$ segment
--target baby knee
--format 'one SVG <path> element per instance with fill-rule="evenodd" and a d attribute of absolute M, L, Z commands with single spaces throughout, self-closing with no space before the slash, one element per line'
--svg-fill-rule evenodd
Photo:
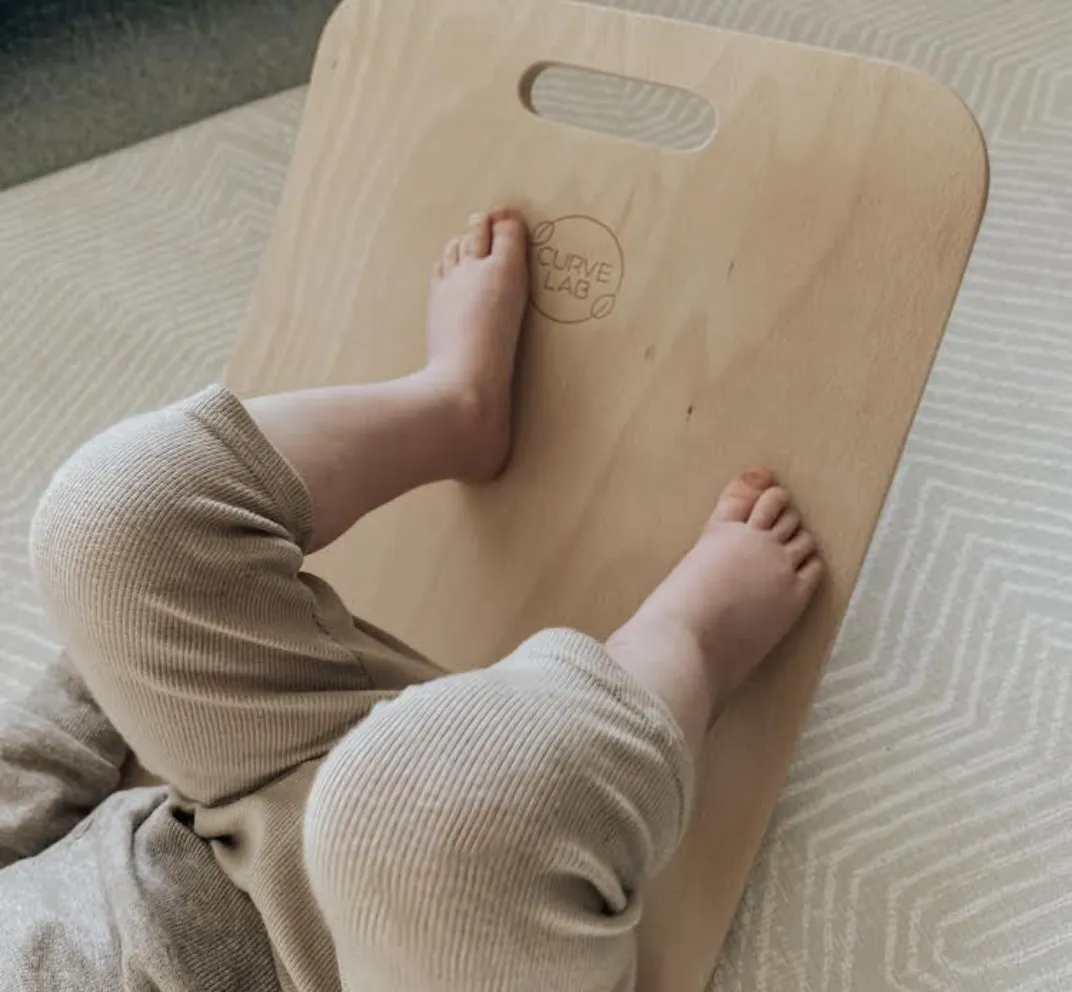
<path fill-rule="evenodd" d="M 392 703 L 382 704 L 326 758 L 311 792 L 305 822 L 305 856 L 311 882 L 336 941 L 364 982 L 419 988 L 538 987 L 519 981 L 519 969 L 535 939 L 551 961 L 580 953 L 586 963 L 622 953 L 640 910 L 635 896 L 653 859 L 654 840 L 620 771 L 615 742 L 622 731 L 603 727 L 579 688 L 554 697 L 528 681 L 514 683 L 487 671 L 444 679 L 406 692 Z M 444 946 L 459 951 L 453 963 L 468 970 L 441 985 Z M 500 985 L 476 983 L 476 974 L 500 976 Z M 481 946 L 472 951 L 473 934 L 483 934 Z M 589 965 L 575 960 L 574 977 Z M 586 933 L 581 944 L 567 935 Z"/>
<path fill-rule="evenodd" d="M 374 855 L 388 854 L 400 844 L 411 844 L 426 869 L 440 858 L 462 857 L 471 864 L 508 845 L 522 846 L 562 795 L 576 788 L 581 768 L 568 754 L 568 736 L 550 725 L 556 714 L 543 713 L 539 728 L 532 726 L 530 702 L 513 689 L 488 683 L 483 672 L 443 679 L 406 690 L 391 702 L 382 703 L 329 754 L 321 767 L 308 804 L 306 852 L 326 879 L 342 885 L 345 872 Z"/>
<path fill-rule="evenodd" d="M 165 457 L 152 415 L 123 423 L 85 444 L 56 472 L 37 508 L 31 528 L 31 558 L 39 588 L 60 621 L 93 609 L 103 595 L 122 603 L 121 584 L 135 580 L 137 556 L 166 530 L 167 523 L 161 510 L 165 495 L 174 488 L 176 478 Z"/>
<path fill-rule="evenodd" d="M 367 962 L 385 946 L 398 946 L 410 931 L 451 931 L 464 918 L 467 926 L 498 929 L 495 892 L 531 888 L 548 821 L 556 814 L 551 796 L 564 785 L 553 741 L 544 741 L 542 747 L 525 747 L 512 737 L 526 732 L 508 699 L 488 699 L 479 682 L 465 675 L 405 691 L 397 700 L 381 705 L 324 760 L 307 805 L 304 840 L 306 862 L 312 883 L 340 947 L 361 946 Z M 423 951 L 414 946 L 413 968 Z"/>

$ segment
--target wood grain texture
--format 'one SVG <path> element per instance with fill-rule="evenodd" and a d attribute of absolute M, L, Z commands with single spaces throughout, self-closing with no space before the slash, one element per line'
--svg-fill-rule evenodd
<path fill-rule="evenodd" d="M 533 296 L 520 371 L 516 452 L 509 473 L 489 487 L 438 486 L 412 494 L 369 517 L 309 565 L 337 585 L 353 609 L 452 669 L 491 663 L 541 626 L 570 624 L 602 637 L 624 618 L 690 544 L 726 478 L 748 464 L 769 464 L 794 491 L 831 564 L 831 580 L 795 636 L 737 699 L 708 742 L 694 824 L 678 856 L 651 893 L 642 931 L 641 989 L 668 992 L 702 989 L 732 917 L 849 596 L 964 270 L 986 201 L 987 154 L 974 120 L 957 98 L 924 75 L 892 65 L 611 10 L 543 0 L 345 0 L 324 33 L 284 199 L 227 381 L 243 394 L 402 375 L 421 363 L 428 264 L 472 210 L 510 201 L 524 208 L 534 225 Z M 695 153 L 670 152 L 539 119 L 518 96 L 533 68 L 551 61 L 692 89 L 711 100 L 719 119 L 714 140 Z"/>

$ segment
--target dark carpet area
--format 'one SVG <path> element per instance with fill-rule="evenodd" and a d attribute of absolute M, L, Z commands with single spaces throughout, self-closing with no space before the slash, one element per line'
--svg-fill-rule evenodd
<path fill-rule="evenodd" d="M 317 39 L 336 0 L 0 0 L 0 188 L 7 187 L 187 124 L 217 112 L 299 84 L 307 80 Z"/>

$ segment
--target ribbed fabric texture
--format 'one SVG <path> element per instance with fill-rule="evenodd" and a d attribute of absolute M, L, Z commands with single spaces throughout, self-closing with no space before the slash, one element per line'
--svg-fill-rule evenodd
<path fill-rule="evenodd" d="M 330 587 L 300 571 L 311 524 L 311 502 L 304 485 L 229 392 L 214 388 L 164 411 L 123 423 L 89 444 L 58 473 L 41 505 L 33 531 L 34 562 L 43 594 L 95 699 L 149 769 L 171 785 L 170 809 L 187 819 L 233 884 L 250 896 L 271 942 L 282 987 L 306 992 L 412 992 L 510 990 L 619 992 L 634 984 L 634 936 L 645 881 L 674 849 L 687 818 L 693 771 L 681 735 L 667 711 L 619 669 L 595 641 L 570 631 L 544 632 L 492 669 L 429 681 L 438 673 L 354 622 Z"/>
<path fill-rule="evenodd" d="M 334 933 L 347 988 L 405 992 L 523 990 L 614 992 L 633 988 L 635 961 L 634 929 L 640 917 L 642 885 L 676 846 L 688 807 L 692 771 L 679 735 L 667 716 L 610 661 L 600 646 L 586 637 L 566 631 L 540 634 L 495 668 L 445 679 L 404 693 L 395 704 L 377 709 L 334 750 L 319 772 L 306 816 L 306 856 L 315 889 Z"/>

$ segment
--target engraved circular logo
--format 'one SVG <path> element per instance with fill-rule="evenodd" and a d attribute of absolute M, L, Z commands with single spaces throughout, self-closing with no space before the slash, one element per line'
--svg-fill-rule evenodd
<path fill-rule="evenodd" d="M 553 321 L 565 324 L 576 324 L 605 318 L 613 312 L 624 274 L 624 259 L 620 244 L 611 229 L 594 218 L 583 215 L 571 215 L 537 224 L 532 230 L 530 252 L 531 299 L 536 310 Z"/>

